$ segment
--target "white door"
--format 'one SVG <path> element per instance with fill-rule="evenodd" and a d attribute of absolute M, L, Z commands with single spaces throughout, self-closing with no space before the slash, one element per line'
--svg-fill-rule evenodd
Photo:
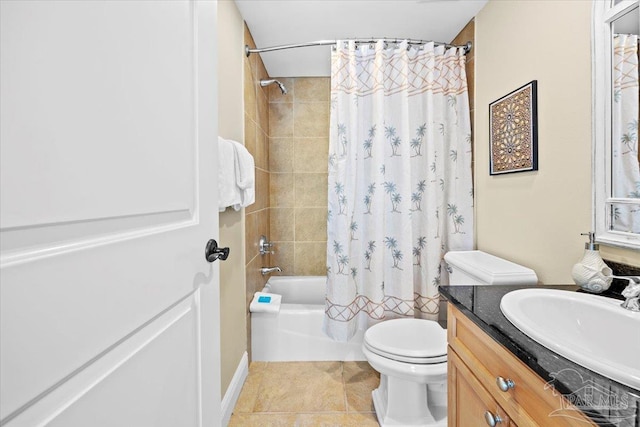
<path fill-rule="evenodd" d="M 1 1 L 0 6 L 0 243 L 0 426 L 169 426 L 173 427 L 212 426 L 220 424 L 218 263 L 207 263 L 204 253 L 207 240 L 218 236 L 217 207 L 216 3 L 209 1 Z"/>

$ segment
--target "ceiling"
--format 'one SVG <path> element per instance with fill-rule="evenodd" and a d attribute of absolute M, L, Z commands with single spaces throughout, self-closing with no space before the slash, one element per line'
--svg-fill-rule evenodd
<path fill-rule="evenodd" d="M 250 30 L 258 48 L 303 43 L 313 41 L 352 38 L 406 38 L 450 42 L 482 8 L 488 0 L 278 0 L 235 0 L 241 14 Z M 330 76 L 330 46 L 309 47 L 262 53 L 261 56 L 270 77 Z"/>

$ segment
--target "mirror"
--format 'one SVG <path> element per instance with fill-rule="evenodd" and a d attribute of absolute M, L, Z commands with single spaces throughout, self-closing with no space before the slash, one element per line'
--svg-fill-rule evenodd
<path fill-rule="evenodd" d="M 640 198 L 640 165 L 638 149 L 638 118 L 640 101 L 639 97 L 638 72 L 638 35 L 640 22 L 637 8 L 625 13 L 611 23 L 612 33 L 612 78 L 613 82 L 612 123 L 612 172 L 612 198 Z M 614 231 L 640 233 L 640 210 L 638 206 L 612 203 L 612 211 L 611 226 Z"/>
<path fill-rule="evenodd" d="M 594 217 L 597 240 L 603 243 L 640 249 L 640 154 L 638 148 L 639 91 L 638 76 L 638 34 L 640 30 L 640 19 L 638 0 L 618 0 L 610 1 L 594 0 L 594 166 L 595 208 Z"/>

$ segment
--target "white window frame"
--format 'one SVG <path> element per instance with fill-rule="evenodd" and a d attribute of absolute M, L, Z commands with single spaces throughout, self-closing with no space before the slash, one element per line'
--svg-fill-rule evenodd
<path fill-rule="evenodd" d="M 592 146 L 592 185 L 594 190 L 593 205 L 593 225 L 596 235 L 596 240 L 600 243 L 633 249 L 640 249 L 640 235 L 632 233 L 610 230 L 610 210 L 612 204 L 632 204 L 640 207 L 640 199 L 624 198 L 612 198 L 611 152 L 612 136 L 612 90 L 613 84 L 611 68 L 613 55 L 611 23 L 639 6 L 639 0 L 625 0 L 614 5 L 612 0 L 593 0 L 592 45 L 592 91 L 593 95 Z"/>

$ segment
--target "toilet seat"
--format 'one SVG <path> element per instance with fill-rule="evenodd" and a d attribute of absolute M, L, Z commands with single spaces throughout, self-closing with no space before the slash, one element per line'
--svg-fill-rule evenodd
<path fill-rule="evenodd" d="M 365 332 L 364 339 L 364 346 L 370 351 L 382 357 L 401 362 L 416 364 L 432 364 L 445 363 L 447 359 L 447 342 L 446 331 L 436 322 L 427 320 L 410 318 L 408 319 L 394 319 L 374 325 Z"/>
<path fill-rule="evenodd" d="M 414 358 L 402 355 L 385 352 L 379 349 L 372 347 L 365 342 L 364 347 L 371 352 L 381 357 L 400 362 L 419 365 L 430 365 L 447 362 L 447 355 L 445 354 L 438 356 L 430 358 Z"/>

